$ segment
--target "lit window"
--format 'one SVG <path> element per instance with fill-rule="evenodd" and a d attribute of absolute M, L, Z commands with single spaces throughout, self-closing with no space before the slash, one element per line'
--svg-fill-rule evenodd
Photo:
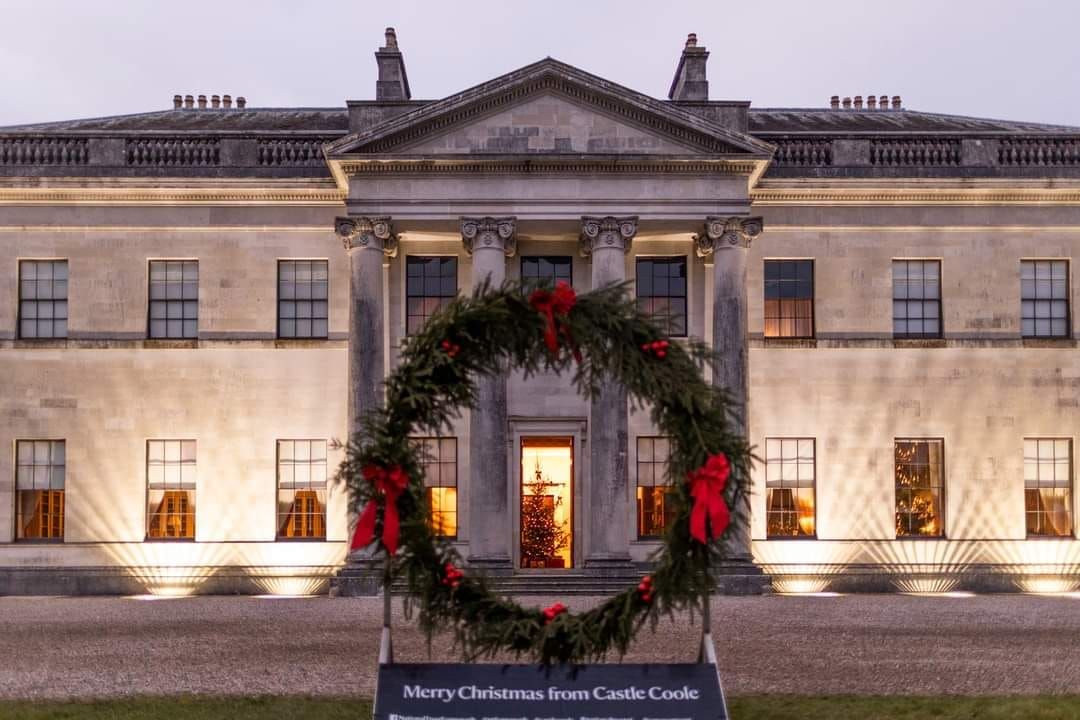
<path fill-rule="evenodd" d="M 64 440 L 19 440 L 16 444 L 16 538 L 22 540 L 64 540 L 64 500 L 66 465 L 66 448 Z"/>
<path fill-rule="evenodd" d="M 643 312 L 650 315 L 667 336 L 683 337 L 687 336 L 687 261 L 685 257 L 671 257 L 669 258 L 639 258 L 636 263 L 636 294 L 638 305 Z"/>
<path fill-rule="evenodd" d="M 814 334 L 814 265 L 812 260 L 765 260 L 764 265 L 764 336 L 775 338 L 812 338 Z"/>
<path fill-rule="evenodd" d="M 943 441 L 939 439 L 897 439 L 894 450 L 895 474 L 896 532 L 898 537 L 944 537 L 944 500 Z"/>
<path fill-rule="evenodd" d="M 278 336 L 282 338 L 321 339 L 328 337 L 328 260 L 292 260 L 278 262 Z"/>
<path fill-rule="evenodd" d="M 816 532 L 815 497 L 816 474 L 815 461 L 815 440 L 811 438 L 768 438 L 766 442 L 766 488 L 767 536 L 771 538 L 798 537 L 814 537 Z"/>
<path fill-rule="evenodd" d="M 893 320 L 894 336 L 898 338 L 941 338 L 941 313 L 940 262 L 935 260 L 893 260 Z"/>
<path fill-rule="evenodd" d="M 198 337 L 198 261 L 162 261 L 149 262 L 150 278 L 149 330 L 150 338 L 167 339 L 191 339 Z"/>
<path fill-rule="evenodd" d="M 1028 536 L 1042 536 L 1065 537 L 1072 535 L 1072 494 L 1071 439 L 1024 439 L 1024 470 L 1026 531 Z"/>
<path fill-rule="evenodd" d="M 147 445 L 148 530 L 147 537 L 151 539 L 195 539 L 196 488 L 196 444 L 194 440 L 150 440 Z"/>
<path fill-rule="evenodd" d="M 19 263 L 20 286 L 19 293 L 19 337 L 26 339 L 49 338 L 66 338 L 68 318 L 68 263 L 64 260 L 24 260 Z"/>
<path fill-rule="evenodd" d="M 572 259 L 568 256 L 523 256 L 521 263 L 521 278 L 523 284 L 532 286 L 543 285 L 553 287 L 559 282 L 564 282 L 572 286 Z"/>
<path fill-rule="evenodd" d="M 277 517 L 278 537 L 287 539 L 304 538 L 325 539 L 325 517 L 327 457 L 325 440 L 278 440 L 278 480 Z"/>
<path fill-rule="evenodd" d="M 431 526 L 434 533 L 451 538 L 457 537 L 457 443 L 456 438 L 425 437 L 413 439 L 420 457 L 429 508 L 431 513 Z"/>
<path fill-rule="evenodd" d="M 1066 260 L 1021 260 L 1021 333 L 1023 337 L 1069 337 L 1068 264 Z"/>
<path fill-rule="evenodd" d="M 456 257 L 432 257 L 408 256 L 406 265 L 407 334 L 414 334 L 418 332 L 429 317 L 452 301 L 457 296 L 457 276 L 458 270 Z"/>
<path fill-rule="evenodd" d="M 637 521 L 639 538 L 657 538 L 663 536 L 665 530 L 674 520 L 676 500 L 676 490 L 672 484 L 670 474 L 670 440 L 665 437 L 637 437 Z"/>

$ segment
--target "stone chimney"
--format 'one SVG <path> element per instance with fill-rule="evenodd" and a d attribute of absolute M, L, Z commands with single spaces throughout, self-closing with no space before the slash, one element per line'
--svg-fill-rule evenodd
<path fill-rule="evenodd" d="M 242 96 L 238 96 L 236 99 L 236 109 L 244 109 L 246 106 L 246 98 Z"/>
<path fill-rule="evenodd" d="M 185 109 L 192 109 L 194 106 L 194 97 L 189 94 L 184 96 L 184 105 Z"/>
<path fill-rule="evenodd" d="M 173 95 L 173 109 L 178 109 L 182 108 L 183 103 L 183 99 L 181 95 Z"/>
<path fill-rule="evenodd" d="M 222 104 L 223 108 L 228 109 L 232 108 L 232 98 L 230 94 L 226 94 L 222 96 Z"/>
<path fill-rule="evenodd" d="M 830 97 L 830 109 L 840 109 L 840 98 L 837 94 Z"/>
<path fill-rule="evenodd" d="M 898 110 L 902 109 L 902 103 L 901 96 L 896 95 L 892 97 L 892 110 Z"/>
<path fill-rule="evenodd" d="M 863 99 L 861 95 L 856 95 L 854 98 L 854 109 L 859 110 L 863 109 Z"/>
<path fill-rule="evenodd" d="M 709 95 L 706 68 L 709 52 L 703 47 L 697 46 L 697 37 L 695 33 L 689 33 L 671 85 L 668 96 L 670 100 L 681 101 L 708 101 Z"/>
<path fill-rule="evenodd" d="M 198 97 L 198 105 L 199 109 L 205 109 L 207 104 L 207 99 L 205 95 L 200 94 Z"/>
<path fill-rule="evenodd" d="M 385 32 L 385 46 L 378 49 L 375 53 L 378 69 L 378 77 L 376 85 L 376 100 L 383 101 L 400 101 L 409 100 L 411 96 L 403 56 L 398 47 L 395 28 L 387 28 Z"/>
<path fill-rule="evenodd" d="M 877 104 L 877 97 L 873 95 L 868 95 L 866 99 L 866 106 L 868 110 L 876 110 Z"/>

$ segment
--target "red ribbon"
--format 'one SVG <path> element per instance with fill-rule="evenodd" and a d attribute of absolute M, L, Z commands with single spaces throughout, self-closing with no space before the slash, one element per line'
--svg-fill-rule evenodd
<path fill-rule="evenodd" d="M 542 615 L 544 618 L 544 624 L 547 624 L 551 622 L 559 615 L 567 612 L 568 608 L 560 602 L 557 602 L 544 610 L 543 610 Z"/>
<path fill-rule="evenodd" d="M 723 491 L 730 473 L 730 464 L 723 452 L 710 456 L 704 466 L 688 474 L 691 495 L 695 502 L 691 511 L 690 524 L 690 532 L 692 537 L 703 544 L 707 544 L 710 534 L 713 539 L 719 539 L 729 523 L 729 511 L 723 496 Z M 708 532 L 705 523 L 708 518 Z"/>
<path fill-rule="evenodd" d="M 532 307 L 546 317 L 544 337 L 547 348 L 552 355 L 556 355 L 559 349 L 558 336 L 560 332 L 569 339 L 569 330 L 564 326 L 560 327 L 557 322 L 556 316 L 566 316 L 576 303 L 576 294 L 572 287 L 564 281 L 559 281 L 552 292 L 543 288 L 535 290 L 530 296 L 529 302 Z"/>
<path fill-rule="evenodd" d="M 368 465 L 363 468 L 363 477 L 385 496 L 382 542 L 389 554 L 393 555 L 397 549 L 400 531 L 400 524 L 396 501 L 408 485 L 408 477 L 400 466 L 396 465 L 388 469 L 373 465 Z M 374 539 L 374 535 L 377 511 L 377 500 L 372 498 L 365 507 L 357 523 L 350 549 L 355 550 L 369 545 Z"/>

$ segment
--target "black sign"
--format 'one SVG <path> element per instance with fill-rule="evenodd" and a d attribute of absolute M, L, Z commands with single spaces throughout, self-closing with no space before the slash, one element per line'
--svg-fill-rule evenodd
<path fill-rule="evenodd" d="M 544 667 L 525 665 L 466 664 L 380 664 L 374 718 L 380 720 L 727 720 L 726 707 L 714 664 L 611 664 Z"/>

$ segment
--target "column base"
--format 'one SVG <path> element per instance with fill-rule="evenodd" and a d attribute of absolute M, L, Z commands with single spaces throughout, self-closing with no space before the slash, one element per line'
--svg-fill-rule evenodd
<path fill-rule="evenodd" d="M 586 558 L 583 564 L 584 574 L 598 577 L 625 577 L 641 574 L 627 554 L 597 554 Z"/>
<path fill-rule="evenodd" d="M 382 590 L 384 570 L 384 560 L 360 556 L 350 556 L 346 563 L 330 581 L 329 592 L 329 597 L 369 597 L 378 595 Z"/>
<path fill-rule="evenodd" d="M 714 584 L 714 594 L 721 595 L 743 596 L 748 595 L 759 595 L 771 592 L 771 578 L 749 558 L 731 558 L 710 569 L 710 573 Z"/>
<path fill-rule="evenodd" d="M 514 574 L 514 566 L 509 556 L 503 555 L 486 556 L 474 555 L 467 556 L 468 567 L 477 569 L 484 575 L 499 577 L 506 577 Z"/>

